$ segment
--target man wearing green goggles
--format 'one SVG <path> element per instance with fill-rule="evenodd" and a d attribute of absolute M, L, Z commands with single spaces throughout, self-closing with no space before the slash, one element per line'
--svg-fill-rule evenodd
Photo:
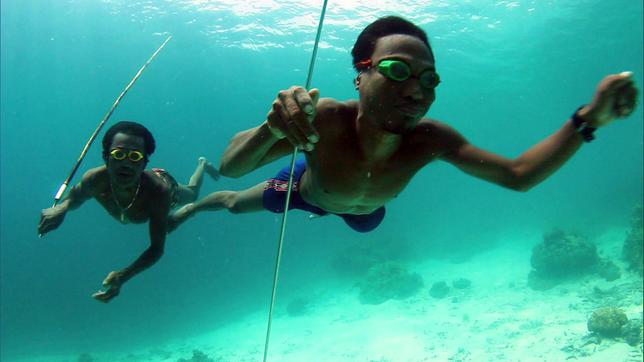
<path fill-rule="evenodd" d="M 417 79 L 422 87 L 426 89 L 434 89 L 440 84 L 440 76 L 432 69 L 427 69 L 417 76 L 412 75 L 411 66 L 402 60 L 390 59 L 388 60 L 382 60 L 377 64 L 376 69 L 387 78 L 399 82 L 404 82 L 411 78 Z M 359 62 L 358 66 L 364 69 L 369 69 L 373 67 L 372 60 L 368 58 L 368 60 Z"/>
<path fill-rule="evenodd" d="M 353 64 L 358 74 L 353 82 L 360 98 L 344 102 L 329 98 L 320 99 L 320 92 L 295 86 L 279 92 L 268 113 L 266 120 L 256 127 L 239 133 L 231 141 L 222 158 L 220 172 L 225 176 L 238 177 L 292 153 L 294 146 L 306 156 L 296 164 L 289 207 L 300 209 L 319 215 L 335 214 L 339 216 L 353 229 L 360 232 L 372 231 L 385 217 L 385 204 L 400 194 L 418 171 L 434 161 L 447 161 L 468 174 L 513 190 L 526 191 L 543 181 L 562 166 L 584 143 L 592 140 L 594 130 L 620 118 L 628 117 L 635 109 L 637 94 L 630 72 L 609 75 L 601 81 L 593 99 L 573 113 L 554 134 L 533 146 L 516 159 L 510 159 L 478 148 L 450 126 L 437 120 L 424 117 L 435 99 L 437 87 L 440 83 L 434 56 L 425 32 L 407 20 L 392 16 L 379 19 L 367 26 L 360 34 L 352 50 Z M 273 178 L 244 191 L 224 191 L 214 193 L 177 211 L 174 218 L 178 224 L 201 210 L 227 209 L 236 213 L 263 210 L 283 213 L 290 170 L 288 166 Z"/>
<path fill-rule="evenodd" d="M 160 258 L 163 253 L 166 234 L 173 226 L 168 224 L 168 215 L 174 206 L 188 203 L 197 199 L 202 182 L 204 171 L 217 180 L 219 176 L 218 171 L 205 158 L 201 158 L 195 171 L 187 185 L 178 184 L 166 170 L 156 168 L 145 170 L 149 157 L 154 153 L 156 145 L 154 138 L 148 129 L 139 123 L 125 121 L 117 123 L 107 130 L 103 139 L 103 157 L 105 165 L 87 171 L 80 182 L 72 188 L 59 205 L 42 211 L 38 231 L 42 236 L 61 225 L 67 212 L 79 207 L 90 198 L 96 199 L 108 213 L 121 223 L 149 223 L 150 246 L 130 265 L 120 270 L 110 272 L 103 282 L 104 290 L 97 291 L 92 297 L 103 302 L 108 302 L 119 294 L 121 286 L 134 276 L 152 265 Z"/>

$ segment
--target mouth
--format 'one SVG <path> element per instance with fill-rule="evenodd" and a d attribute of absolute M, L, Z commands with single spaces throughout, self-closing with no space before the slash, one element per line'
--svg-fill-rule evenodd
<path fill-rule="evenodd" d="M 121 168 L 116 171 L 116 175 L 120 178 L 126 179 L 135 176 L 136 173 L 133 170 L 125 168 Z"/>
<path fill-rule="evenodd" d="M 395 108 L 402 114 L 409 117 L 422 117 L 426 112 L 427 111 L 423 107 L 415 105 L 404 104 L 396 106 L 398 107 Z"/>

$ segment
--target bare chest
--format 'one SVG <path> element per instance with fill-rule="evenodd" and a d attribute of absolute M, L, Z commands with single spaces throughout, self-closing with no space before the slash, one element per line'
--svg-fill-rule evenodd
<path fill-rule="evenodd" d="M 302 192 L 304 197 L 310 199 L 318 206 L 332 212 L 347 213 L 369 213 L 382 206 L 402 192 L 417 171 L 427 163 L 426 159 L 415 157 L 404 152 L 394 154 L 386 160 L 370 161 L 345 148 L 344 150 L 336 149 L 320 152 L 309 158 L 309 166 L 302 183 Z"/>
<path fill-rule="evenodd" d="M 148 221 L 150 216 L 149 208 L 144 195 L 139 195 L 128 200 L 123 199 L 117 201 L 111 192 L 107 191 L 99 194 L 96 199 L 110 215 L 119 222 L 124 224 L 131 223 L 143 223 Z"/>

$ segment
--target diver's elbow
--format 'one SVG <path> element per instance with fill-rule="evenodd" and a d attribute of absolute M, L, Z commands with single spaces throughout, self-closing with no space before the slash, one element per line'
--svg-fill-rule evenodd
<path fill-rule="evenodd" d="M 530 190 L 540 182 L 526 175 L 514 173 L 510 179 L 505 182 L 504 186 L 509 189 L 519 192 L 526 192 Z"/>
<path fill-rule="evenodd" d="M 527 192 L 531 190 L 535 185 L 534 184 L 524 183 L 521 183 L 513 185 L 510 187 L 508 187 L 514 191 L 521 192 Z"/>
<path fill-rule="evenodd" d="M 243 171 L 242 173 L 238 168 L 232 167 L 230 165 L 230 163 L 226 161 L 222 161 L 219 167 L 219 172 L 222 176 L 235 179 L 240 177 L 244 175 Z"/>

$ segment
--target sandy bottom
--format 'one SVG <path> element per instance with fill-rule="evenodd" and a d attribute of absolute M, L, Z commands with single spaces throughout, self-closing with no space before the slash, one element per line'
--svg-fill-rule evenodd
<path fill-rule="evenodd" d="M 316 286 L 312 294 L 319 296 L 306 315 L 289 317 L 285 307 L 278 307 L 274 316 L 268 360 L 284 362 L 323 361 L 343 362 L 480 361 L 642 361 L 642 343 L 634 347 L 619 339 L 599 339 L 588 334 L 586 323 L 593 310 L 603 306 L 616 306 L 622 308 L 630 319 L 642 319 L 642 278 L 624 271 L 620 279 L 610 283 L 595 276 L 561 285 L 547 291 L 534 291 L 526 286 L 531 248 L 508 247 L 506 241 L 505 246 L 480 254 L 465 262 L 456 264 L 440 260 L 431 260 L 408 267 L 424 277 L 425 287 L 415 296 L 405 300 L 391 300 L 378 305 L 364 305 L 359 302 L 357 288 L 348 286 Z M 92 361 L 161 361 L 168 362 L 244 361 L 262 361 L 268 311 L 262 311 L 212 332 L 189 340 L 183 340 L 144 350 L 124 352 L 112 355 L 92 354 Z M 619 258 L 625 230 L 615 230 L 604 234 L 597 242 L 600 255 L 608 257 L 625 269 Z M 468 278 L 472 283 L 468 289 L 452 289 L 446 297 L 438 299 L 429 295 L 428 289 L 434 282 L 445 281 L 449 284 L 457 278 Z M 78 361 L 78 355 L 40 357 L 31 361 Z M 203 353 L 211 359 L 192 358 L 194 349 Z M 598 289 L 612 291 L 608 294 L 596 293 Z"/>

